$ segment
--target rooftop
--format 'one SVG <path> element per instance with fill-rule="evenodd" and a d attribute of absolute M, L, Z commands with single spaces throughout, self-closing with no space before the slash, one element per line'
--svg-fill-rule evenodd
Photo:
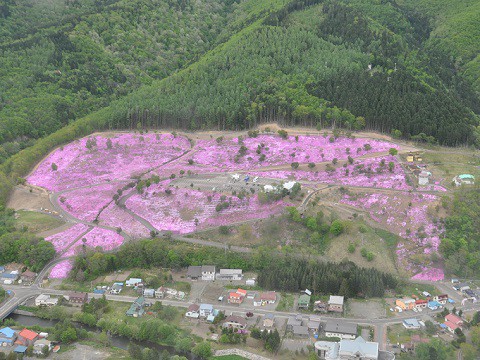
<path fill-rule="evenodd" d="M 378 343 L 374 342 L 368 342 L 364 340 L 360 335 L 354 340 L 341 340 L 340 343 L 339 352 L 340 356 L 344 355 L 353 355 L 361 357 L 374 357 L 374 358 L 378 357 Z"/>
<path fill-rule="evenodd" d="M 34 332 L 25 328 L 19 333 L 19 337 L 20 336 L 26 339 L 30 340 L 34 340 L 38 335 L 38 333 Z"/>
<path fill-rule="evenodd" d="M 325 326 L 325 332 L 339 333 L 346 334 L 356 335 L 357 333 L 357 326 L 355 323 L 341 322 L 337 321 L 339 320 L 328 320 Z"/>
<path fill-rule="evenodd" d="M 0 333 L 6 337 L 10 338 L 14 336 L 15 335 L 15 331 L 9 327 L 5 327 L 5 328 L 0 329 Z"/>
<path fill-rule="evenodd" d="M 330 304 L 339 305 L 343 305 L 344 301 L 344 296 L 335 296 L 331 295 L 328 302 Z"/>

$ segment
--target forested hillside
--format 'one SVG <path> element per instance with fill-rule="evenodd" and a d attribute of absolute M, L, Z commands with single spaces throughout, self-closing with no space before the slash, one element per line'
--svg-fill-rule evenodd
<path fill-rule="evenodd" d="M 478 58 L 480 43 L 479 5 L 477 1 L 399 0 L 229 0 L 183 0 L 55 1 L 7 0 L 0 8 L 1 55 L 0 60 L 0 160 L 6 177 L 0 194 L 4 198 L 11 181 L 16 181 L 53 147 L 98 129 L 115 128 L 156 128 L 160 127 L 242 129 L 270 120 L 289 125 L 300 124 L 322 128 L 335 126 L 354 130 L 363 128 L 385 132 L 395 130 L 395 135 L 448 145 L 480 143 L 479 113 L 480 109 Z M 21 149 L 29 148 L 11 157 Z"/>
<path fill-rule="evenodd" d="M 0 12 L 0 123 L 0 162 L 26 146 L 32 145 L 35 140 L 61 128 L 72 121 L 109 104 L 112 100 L 120 98 L 144 84 L 149 84 L 155 79 L 162 79 L 197 59 L 200 55 L 212 47 L 228 23 L 245 17 L 245 13 L 232 1 L 214 0 L 198 1 L 131 0 L 41 1 L 21 0 L 3 2 Z"/>

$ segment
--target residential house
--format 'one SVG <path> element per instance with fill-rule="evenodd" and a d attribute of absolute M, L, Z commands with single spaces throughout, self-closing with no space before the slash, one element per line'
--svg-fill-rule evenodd
<path fill-rule="evenodd" d="M 344 322 L 340 322 L 332 319 L 333 320 L 328 320 L 325 326 L 324 331 L 326 337 L 337 337 L 341 339 L 355 339 L 357 335 L 357 325 L 353 323 Z"/>
<path fill-rule="evenodd" d="M 136 317 L 140 317 L 144 315 L 145 311 L 144 306 L 145 308 L 145 297 L 141 296 L 135 300 L 131 305 L 129 309 L 126 311 L 126 315 L 129 316 Z"/>
<path fill-rule="evenodd" d="M 327 311 L 327 303 L 319 300 L 314 302 L 313 311 L 317 312 L 321 312 L 326 313 Z"/>
<path fill-rule="evenodd" d="M 165 296 L 166 292 L 166 288 L 162 286 L 163 287 L 159 287 L 155 292 L 155 297 L 161 299 L 163 299 Z"/>
<path fill-rule="evenodd" d="M 420 186 L 424 186 L 429 184 L 430 180 L 431 175 L 432 176 L 431 172 L 426 171 L 424 170 L 423 172 L 422 170 L 418 176 L 418 183 Z"/>
<path fill-rule="evenodd" d="M 13 349 L 13 352 L 17 354 L 20 354 L 25 355 L 25 354 L 27 350 L 27 346 L 21 345 L 19 345 Z"/>
<path fill-rule="evenodd" d="M 246 296 L 247 295 L 247 291 L 239 288 L 234 292 L 230 292 L 229 295 L 228 299 L 228 303 L 239 304 L 241 304 Z"/>
<path fill-rule="evenodd" d="M 215 266 L 209 265 L 203 265 L 202 268 L 202 280 L 207 281 L 214 281 L 215 279 L 216 270 Z"/>
<path fill-rule="evenodd" d="M 461 328 L 460 326 L 449 321 L 447 321 L 443 324 L 442 325 L 453 334 L 457 328 Z"/>
<path fill-rule="evenodd" d="M 48 351 L 51 351 L 53 347 L 50 341 L 46 339 L 40 339 L 36 341 L 35 341 L 34 345 L 33 352 L 35 355 L 43 355 L 43 349 L 46 345 L 48 347 Z"/>
<path fill-rule="evenodd" d="M 397 299 L 396 302 L 396 306 L 400 307 L 403 310 L 410 310 L 414 308 L 415 306 L 415 300 L 411 298 L 404 298 L 402 299 Z"/>
<path fill-rule="evenodd" d="M 475 183 L 475 178 L 473 175 L 469 174 L 463 174 L 456 176 L 453 180 L 456 186 L 467 185 L 474 185 Z"/>
<path fill-rule="evenodd" d="M 68 296 L 68 300 L 71 305 L 76 306 L 81 306 L 86 303 L 88 302 L 88 293 L 78 292 L 71 292 Z"/>
<path fill-rule="evenodd" d="M 315 316 L 311 316 L 309 319 L 309 321 L 307 323 L 307 327 L 310 332 L 316 333 L 319 331 L 321 322 L 320 318 Z"/>
<path fill-rule="evenodd" d="M 1 280 L 2 280 L 4 284 L 12 284 L 17 280 L 19 276 L 18 273 L 14 272 L 10 272 L 10 273 L 5 272 L 1 274 Z"/>
<path fill-rule="evenodd" d="M 306 294 L 301 294 L 298 300 L 298 309 L 308 309 L 310 302 L 310 296 Z"/>
<path fill-rule="evenodd" d="M 260 293 L 260 301 L 263 303 L 270 304 L 274 304 L 276 301 L 276 292 L 272 291 L 268 292 L 264 292 Z"/>
<path fill-rule="evenodd" d="M 415 308 L 426 308 L 428 303 L 428 300 L 420 299 L 415 301 Z"/>
<path fill-rule="evenodd" d="M 29 347 L 27 346 L 33 345 L 35 341 L 39 339 L 39 334 L 33 331 L 32 331 L 25 328 L 19 332 L 17 340 L 15 343 L 16 344 L 25 346 Z"/>
<path fill-rule="evenodd" d="M 107 292 L 106 291 L 105 289 L 97 289 L 99 288 L 93 290 L 93 294 L 103 295 Z"/>
<path fill-rule="evenodd" d="M 420 328 L 420 324 L 417 319 L 413 318 L 409 319 L 407 319 L 403 320 L 403 326 L 407 329 L 418 329 Z"/>
<path fill-rule="evenodd" d="M 207 317 L 212 314 L 213 314 L 214 310 L 213 305 L 209 304 L 200 304 L 199 311 L 200 317 Z"/>
<path fill-rule="evenodd" d="M 202 266 L 189 266 L 187 271 L 187 275 L 186 275 L 188 279 L 195 280 L 201 279 L 202 275 Z"/>
<path fill-rule="evenodd" d="M 286 329 L 290 331 L 293 331 L 293 327 L 296 326 L 302 326 L 303 323 L 301 314 L 296 316 L 290 316 L 287 321 L 287 324 Z"/>
<path fill-rule="evenodd" d="M 148 289 L 144 289 L 143 292 L 143 296 L 147 298 L 154 298 L 155 296 L 155 290 L 150 288 Z"/>
<path fill-rule="evenodd" d="M 142 279 L 140 278 L 131 278 L 127 280 L 126 279 L 125 285 L 128 287 L 135 287 L 142 283 Z"/>
<path fill-rule="evenodd" d="M 52 298 L 50 295 L 46 294 L 40 294 L 35 300 L 35 306 L 54 306 L 58 304 L 59 299 L 57 298 Z"/>
<path fill-rule="evenodd" d="M 9 346 L 13 345 L 17 337 L 17 335 L 15 331 L 9 327 L 5 327 L 1 329 L 0 330 L 0 346 Z"/>
<path fill-rule="evenodd" d="M 464 291 L 464 295 L 470 298 L 475 298 L 476 300 L 477 295 L 473 290 L 469 289 L 468 289 Z"/>
<path fill-rule="evenodd" d="M 37 274 L 31 271 L 27 270 L 23 272 L 20 277 L 22 281 L 22 283 L 30 284 L 34 282 Z"/>
<path fill-rule="evenodd" d="M 292 328 L 293 336 L 296 337 L 301 337 L 305 338 L 310 336 L 307 326 L 299 325 L 294 325 Z"/>
<path fill-rule="evenodd" d="M 215 266 L 211 265 L 204 265 L 202 266 L 189 266 L 187 272 L 187 278 L 188 278 L 192 280 L 199 280 L 199 279 L 207 281 L 211 281 L 215 280 Z"/>
<path fill-rule="evenodd" d="M 198 319 L 200 316 L 199 310 L 200 306 L 197 304 L 193 304 L 189 306 L 187 311 L 185 315 L 186 317 Z"/>
<path fill-rule="evenodd" d="M 124 283 L 120 282 L 117 282 L 113 284 L 111 289 L 110 292 L 112 294 L 117 294 L 121 293 L 122 289 L 123 289 Z"/>
<path fill-rule="evenodd" d="M 430 301 L 427 303 L 427 307 L 431 310 L 435 310 L 441 307 L 443 305 L 436 301 Z"/>
<path fill-rule="evenodd" d="M 441 294 L 443 295 L 438 295 L 433 297 L 433 300 L 436 301 L 441 304 L 444 305 L 448 302 L 448 295 L 446 294 Z"/>
<path fill-rule="evenodd" d="M 340 313 L 343 312 L 344 300 L 344 296 L 332 296 L 334 295 L 330 296 L 328 303 L 328 311 L 332 312 L 336 312 Z"/>
<path fill-rule="evenodd" d="M 379 351 L 379 345 L 375 342 L 367 342 L 360 336 L 353 340 L 342 340 L 338 342 L 317 341 L 315 344 L 315 351 L 319 359 L 326 360 L 376 360 L 380 359 L 391 360 L 395 358 L 394 354 L 384 351 Z"/>
<path fill-rule="evenodd" d="M 270 313 L 266 313 L 263 320 L 263 326 L 266 328 L 271 328 L 275 326 L 275 318 L 274 314 Z"/>
<path fill-rule="evenodd" d="M 469 285 L 467 284 L 461 284 L 459 290 L 463 292 L 467 291 L 465 290 L 469 290 L 471 289 Z"/>
<path fill-rule="evenodd" d="M 216 277 L 216 279 L 219 280 L 229 281 L 238 280 L 242 280 L 243 276 L 243 272 L 242 269 L 220 269 L 218 274 L 217 272 Z"/>
<path fill-rule="evenodd" d="M 462 318 L 454 314 L 448 314 L 445 318 L 445 322 L 450 322 L 454 324 L 460 326 L 458 327 L 462 327 L 464 323 Z"/>
<path fill-rule="evenodd" d="M 229 315 L 225 320 L 222 326 L 225 328 L 241 329 L 242 330 L 246 328 L 247 324 L 246 320 L 243 318 L 239 316 L 233 315 Z"/>

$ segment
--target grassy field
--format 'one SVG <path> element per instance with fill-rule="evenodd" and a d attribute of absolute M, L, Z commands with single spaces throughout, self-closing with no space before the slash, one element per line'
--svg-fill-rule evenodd
<path fill-rule="evenodd" d="M 25 211 L 21 210 L 17 212 L 18 217 L 15 225 L 17 229 L 28 228 L 30 232 L 37 233 L 56 228 L 64 224 L 62 220 L 42 213 L 31 211 Z"/>

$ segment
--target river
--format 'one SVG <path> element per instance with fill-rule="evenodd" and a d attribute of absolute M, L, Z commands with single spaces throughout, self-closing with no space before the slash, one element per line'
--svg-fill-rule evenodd
<path fill-rule="evenodd" d="M 132 342 L 144 348 L 155 349 L 160 352 L 166 350 L 172 355 L 178 355 L 187 357 L 190 360 L 198 360 L 192 353 L 183 354 L 185 353 L 177 353 L 173 346 L 166 346 L 146 341 L 135 341 L 123 336 L 113 335 L 109 334 L 109 337 L 111 346 L 126 350 L 128 350 L 128 345 Z M 22 326 L 30 326 L 37 325 L 43 327 L 53 327 L 60 321 L 44 319 L 34 316 L 21 315 L 13 313 L 8 316 L 8 319 L 12 319 Z M 100 332 L 100 329 L 95 327 L 90 327 L 80 323 L 72 322 L 74 326 L 93 332 Z"/>

